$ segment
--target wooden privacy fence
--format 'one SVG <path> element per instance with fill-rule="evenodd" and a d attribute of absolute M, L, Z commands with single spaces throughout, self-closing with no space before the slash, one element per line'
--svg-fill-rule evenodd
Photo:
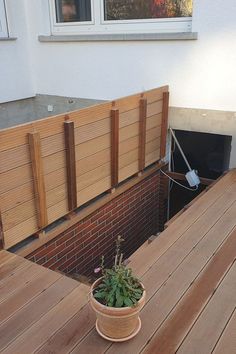
<path fill-rule="evenodd" d="M 6 129 L 0 131 L 0 171 L 1 239 L 2 247 L 9 248 L 46 227 L 48 225 L 104 192 L 116 187 L 119 183 L 165 156 L 168 108 L 168 86 L 160 88 L 80 110 L 67 113 Z"/>

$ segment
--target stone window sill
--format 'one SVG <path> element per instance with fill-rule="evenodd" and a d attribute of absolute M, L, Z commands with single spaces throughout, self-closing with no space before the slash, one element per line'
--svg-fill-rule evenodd
<path fill-rule="evenodd" d="M 38 38 L 40 42 L 84 42 L 89 41 L 87 42 L 108 41 L 164 41 L 187 40 L 194 40 L 198 39 L 198 32 L 182 32 L 180 33 L 127 33 L 123 34 L 119 33 L 95 34 L 89 34 L 67 35 L 49 35 L 51 36 L 40 35 Z"/>
<path fill-rule="evenodd" d="M 3 37 L 1 38 L 0 36 L 0 41 L 14 41 L 18 39 L 15 37 Z"/>

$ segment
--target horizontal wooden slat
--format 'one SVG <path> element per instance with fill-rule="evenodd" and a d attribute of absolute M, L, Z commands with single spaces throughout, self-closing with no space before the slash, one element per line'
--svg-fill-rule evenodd
<path fill-rule="evenodd" d="M 131 124 L 135 123 L 139 121 L 139 109 L 137 108 L 120 114 L 120 128 L 122 128 Z"/>
<path fill-rule="evenodd" d="M 122 98 L 119 99 L 114 101 L 114 107 L 115 109 L 119 109 L 120 113 L 126 112 L 137 108 L 139 107 L 139 101 L 142 95 L 140 94 L 136 94 L 138 95 L 129 96 Z"/>
<path fill-rule="evenodd" d="M 94 184 L 96 182 L 106 177 L 109 177 L 111 172 L 110 169 L 110 163 L 109 163 L 102 165 L 97 168 L 86 173 L 82 175 L 77 178 L 77 191 L 82 190 L 87 187 Z"/>
<path fill-rule="evenodd" d="M 43 138 L 59 133 L 63 131 L 63 123 L 65 115 L 59 115 L 54 117 L 50 117 L 36 121 L 24 124 L 14 127 L 4 129 L 0 131 L 0 139 L 2 143 L 0 149 L 0 151 L 3 151 L 27 144 L 28 142 L 27 134 L 37 130 L 40 134 L 41 138 Z"/>
<path fill-rule="evenodd" d="M 106 191 L 111 188 L 111 184 L 110 175 L 109 177 L 105 177 L 105 178 L 82 190 L 77 193 L 78 205 L 79 206 L 94 198 L 100 194 Z"/>
<path fill-rule="evenodd" d="M 160 100 L 162 100 L 163 94 L 163 92 L 167 92 L 169 88 L 167 87 L 169 86 L 164 86 L 157 89 L 153 89 L 146 92 L 145 91 L 143 97 L 146 98 L 147 98 L 147 102 L 150 103 Z"/>
<path fill-rule="evenodd" d="M 63 184 L 59 186 L 53 189 L 52 189 L 46 193 L 47 203 L 47 208 L 51 207 L 51 206 L 55 205 L 61 201 L 67 198 L 67 185 L 65 184 Z"/>
<path fill-rule="evenodd" d="M 148 155 L 154 151 L 158 150 L 160 149 L 160 145 L 161 141 L 160 137 L 158 138 L 153 140 L 147 143 L 146 144 L 146 155 Z"/>
<path fill-rule="evenodd" d="M 121 156 L 120 155 L 119 161 L 119 165 L 121 169 L 126 166 L 131 164 L 132 163 L 136 161 L 138 161 L 138 149 L 137 149 L 130 151 L 127 153 Z"/>
<path fill-rule="evenodd" d="M 23 166 L 16 168 L 1 174 L 0 193 L 1 194 L 29 182 L 33 179 L 31 165 L 23 165 Z"/>
<path fill-rule="evenodd" d="M 38 231 L 37 221 L 35 217 L 33 217 L 17 225 L 9 230 L 4 232 L 4 238 L 5 248 L 9 248 L 33 234 Z"/>
<path fill-rule="evenodd" d="M 110 102 L 106 102 L 108 103 L 104 103 L 92 106 L 82 109 L 81 110 L 67 113 L 68 117 L 68 119 L 74 121 L 75 127 L 76 128 L 102 120 L 106 118 L 109 118 L 110 114 L 110 111 L 112 107 L 112 103 Z"/>
<path fill-rule="evenodd" d="M 105 164 L 110 161 L 111 158 L 110 153 L 110 149 L 105 149 L 107 150 L 103 150 L 84 159 L 82 159 L 76 162 L 76 172 L 77 176 L 79 176 L 92 170 L 93 170 L 98 167 Z"/>
<path fill-rule="evenodd" d="M 138 171 L 138 161 L 136 161 L 132 163 L 131 164 L 124 167 L 120 169 L 119 174 L 119 182 L 123 181 L 127 178 L 137 173 Z"/>
<path fill-rule="evenodd" d="M 155 162 L 159 160 L 160 158 L 160 149 L 158 149 L 147 155 L 146 154 L 145 163 L 145 167 L 146 167 Z"/>
<path fill-rule="evenodd" d="M 18 206 L 3 213 L 2 214 L 3 227 L 4 231 L 8 230 L 15 227 L 17 225 L 30 218 L 34 216 L 36 216 L 36 212 L 34 200 L 35 199 L 28 201 L 23 204 Z"/>
<path fill-rule="evenodd" d="M 138 148 L 139 144 L 139 137 L 137 136 L 135 136 L 133 137 L 123 141 L 119 144 L 119 154 L 120 156 L 124 154 L 125 154 L 130 151 Z"/>
<path fill-rule="evenodd" d="M 137 136 L 139 132 L 139 122 L 132 124 L 126 127 L 120 129 L 119 139 L 119 143 L 130 138 Z"/>
<path fill-rule="evenodd" d="M 2 212 L 9 210 L 21 205 L 30 200 L 34 199 L 34 194 L 32 182 L 30 182 L 8 191 L 2 194 L 1 195 L 1 208 Z"/>
<path fill-rule="evenodd" d="M 66 179 L 67 177 L 66 172 L 66 168 L 62 168 L 45 175 L 45 188 L 46 192 L 50 191 L 50 190 L 55 188 L 61 185 L 62 184 L 66 184 Z"/>
<path fill-rule="evenodd" d="M 62 200 L 58 203 L 53 205 L 47 209 L 48 217 L 49 224 L 62 217 L 69 213 L 68 205 L 67 200 L 68 199 L 63 199 L 65 200 Z"/>
<path fill-rule="evenodd" d="M 158 127 L 155 127 L 146 131 L 146 143 L 155 139 L 161 136 L 161 126 L 156 126 Z"/>
<path fill-rule="evenodd" d="M 44 172 L 45 175 L 57 170 L 61 169 L 66 167 L 66 158 L 65 151 L 61 151 L 59 152 L 43 158 L 43 162 Z"/>
<path fill-rule="evenodd" d="M 105 134 L 105 135 L 98 137 L 78 145 L 77 144 L 75 148 L 76 152 L 76 160 L 79 160 L 94 154 L 100 151 L 110 148 L 111 143 L 110 134 Z"/>
<path fill-rule="evenodd" d="M 154 102 L 152 103 L 147 105 L 147 117 L 150 117 L 154 115 L 161 114 L 162 110 L 162 100 L 160 101 Z"/>
<path fill-rule="evenodd" d="M 75 145 L 81 144 L 86 141 L 93 139 L 97 137 L 102 136 L 110 132 L 111 128 L 110 122 L 110 118 L 108 118 L 89 124 L 85 125 L 82 127 L 75 129 Z"/>
<path fill-rule="evenodd" d="M 152 128 L 156 127 L 161 126 L 162 116 L 161 114 L 155 114 L 155 115 L 148 117 L 146 121 L 146 130 L 152 129 Z"/>
<path fill-rule="evenodd" d="M 0 173 L 2 173 L 17 167 L 31 163 L 30 162 L 30 160 L 29 145 L 21 145 L 23 146 L 16 147 L 16 148 L 1 152 L 0 155 Z"/>
<path fill-rule="evenodd" d="M 164 86 L 159 88 L 144 92 L 144 93 L 134 95 L 121 98 L 115 101 L 115 107 L 119 109 L 121 113 L 125 111 L 126 111 L 139 107 L 139 100 L 142 98 L 147 98 L 149 102 L 153 102 L 155 96 L 157 101 L 161 99 L 162 93 L 168 91 L 168 86 Z"/>
<path fill-rule="evenodd" d="M 42 157 L 48 156 L 56 153 L 60 151 L 64 151 L 65 149 L 64 133 L 60 133 L 43 139 L 41 139 L 41 145 Z"/>

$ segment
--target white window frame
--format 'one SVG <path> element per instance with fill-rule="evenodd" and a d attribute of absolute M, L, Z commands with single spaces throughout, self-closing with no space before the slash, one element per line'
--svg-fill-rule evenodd
<path fill-rule="evenodd" d="M 104 19 L 104 4 L 103 0 L 91 0 L 91 14 L 92 20 L 83 22 L 72 22 L 58 23 L 56 20 L 56 4 L 55 0 L 49 0 L 50 15 L 51 23 L 51 31 L 53 35 L 70 34 L 92 34 L 123 33 L 165 33 L 188 32 L 192 32 L 192 17 L 150 19 L 113 21 Z"/>
<path fill-rule="evenodd" d="M 5 38 L 9 37 L 8 28 L 7 20 L 6 7 L 5 0 L 0 0 L 0 38 Z"/>

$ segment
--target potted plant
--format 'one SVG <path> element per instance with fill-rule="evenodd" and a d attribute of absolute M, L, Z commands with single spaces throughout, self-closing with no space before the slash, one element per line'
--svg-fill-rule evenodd
<path fill-rule="evenodd" d="M 114 263 L 112 267 L 107 270 L 104 266 L 104 257 L 102 257 L 101 266 L 95 269 L 95 273 L 101 272 L 102 276 L 93 283 L 91 287 L 90 298 L 90 302 L 93 309 L 95 310 L 97 318 L 96 324 L 96 328 L 99 334 L 106 339 L 113 341 L 124 341 L 134 337 L 139 331 L 141 327 L 141 322 L 139 317 L 139 313 L 145 303 L 145 299 L 146 293 L 143 284 L 132 274 L 132 270 L 125 265 L 123 261 L 123 255 L 121 252 L 121 244 L 124 240 L 119 235 L 116 242 L 116 251 Z"/>

